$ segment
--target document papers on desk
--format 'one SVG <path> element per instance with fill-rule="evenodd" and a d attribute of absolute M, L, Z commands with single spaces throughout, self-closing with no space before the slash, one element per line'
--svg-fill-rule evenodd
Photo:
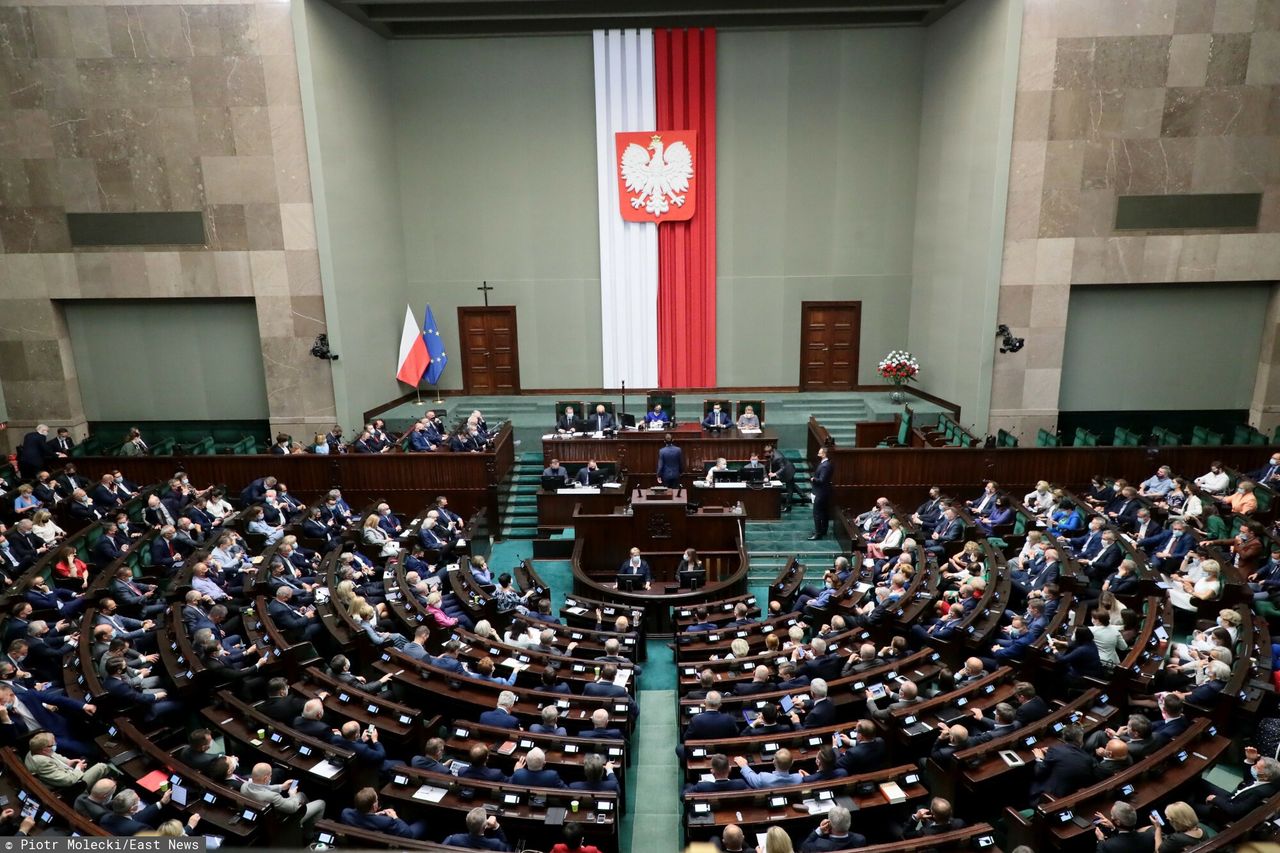
<path fill-rule="evenodd" d="M 447 793 L 446 789 L 430 785 L 423 784 L 412 796 L 413 799 L 420 800 L 432 803 L 437 803 L 441 801 Z"/>
<path fill-rule="evenodd" d="M 342 770 L 341 766 L 326 760 L 322 760 L 310 768 L 310 772 L 327 779 L 332 779 Z"/>

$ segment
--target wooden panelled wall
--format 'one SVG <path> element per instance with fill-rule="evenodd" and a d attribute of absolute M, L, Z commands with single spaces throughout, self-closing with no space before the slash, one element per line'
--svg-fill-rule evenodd
<path fill-rule="evenodd" d="M 1238 471 L 1253 471 L 1263 466 L 1277 447 L 1264 446 L 1095 447 L 1019 448 L 859 448 L 832 446 L 828 452 L 834 466 L 834 491 L 837 505 L 861 509 L 869 508 L 880 495 L 889 498 L 902 509 L 913 509 L 925 499 L 929 485 L 939 485 L 945 494 L 970 499 L 978 494 L 982 481 L 993 478 L 1006 490 L 1021 497 L 1041 478 L 1076 491 L 1087 487 L 1093 474 L 1124 478 L 1136 485 L 1167 463 L 1176 474 L 1190 480 L 1207 472 L 1215 459 Z M 816 450 L 825 437 L 825 430 L 811 420 L 809 441 L 811 465 L 816 463 Z"/>
<path fill-rule="evenodd" d="M 510 425 L 497 432 L 494 451 L 482 453 L 410 453 L 315 455 L 206 455 L 81 457 L 73 460 L 81 474 L 94 482 L 104 473 L 118 467 L 126 478 L 139 485 L 167 481 L 177 469 L 185 470 L 197 489 L 212 484 L 225 484 L 233 501 L 247 484 L 260 477 L 274 476 L 289 487 L 289 492 L 307 503 L 335 487 L 355 510 L 374 500 L 386 500 L 397 513 L 413 515 L 440 494 L 448 497 L 451 509 L 467 517 L 483 507 L 492 525 L 498 517 L 498 485 L 514 464 L 514 447 Z"/>

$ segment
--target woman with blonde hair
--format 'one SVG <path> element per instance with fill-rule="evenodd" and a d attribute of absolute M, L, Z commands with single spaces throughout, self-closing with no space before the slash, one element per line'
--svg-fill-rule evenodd
<path fill-rule="evenodd" d="M 379 518 L 377 514 L 371 513 L 365 519 L 362 525 L 361 535 L 363 543 L 379 548 L 379 557 L 388 557 L 398 555 L 401 549 L 399 543 L 385 532 L 379 524 Z"/>
<path fill-rule="evenodd" d="M 942 575 L 945 582 L 952 583 L 962 583 L 972 577 L 982 574 L 983 561 L 981 547 L 978 542 L 971 540 L 964 543 L 963 549 L 952 556 L 942 567 Z"/>
<path fill-rule="evenodd" d="M 885 559 L 885 550 L 892 548 L 900 548 L 905 538 L 905 531 L 900 520 L 896 517 L 891 517 L 887 523 L 887 530 L 883 538 L 878 542 L 868 542 L 866 549 L 867 556 L 873 559 Z"/>
<path fill-rule="evenodd" d="M 334 596 L 336 601 L 350 612 L 353 612 L 353 607 L 355 603 L 359 598 L 355 591 L 356 586 L 353 580 L 348 579 L 339 582 L 335 591 Z"/>
<path fill-rule="evenodd" d="M 33 523 L 33 532 L 46 544 L 51 545 L 66 535 L 65 531 L 53 521 L 51 513 L 43 508 L 36 511 L 32 519 Z"/>
<path fill-rule="evenodd" d="M 1177 801 L 1167 806 L 1164 811 L 1165 819 L 1163 823 L 1153 814 L 1150 820 L 1154 829 L 1154 845 L 1156 853 L 1179 853 L 1200 843 L 1205 837 L 1194 809 L 1187 802 Z"/>
<path fill-rule="evenodd" d="M 1170 597 L 1175 607 L 1185 611 L 1196 612 L 1197 602 L 1217 599 L 1221 593 L 1221 566 L 1216 560 L 1209 559 L 1201 561 L 1196 569 L 1184 576 L 1176 574 L 1169 577 L 1173 585 L 1169 590 Z M 1198 573 L 1198 580 L 1192 577 Z"/>
<path fill-rule="evenodd" d="M 739 659 L 750 655 L 750 647 L 746 639 L 738 637 L 731 641 L 730 652 L 724 659 Z"/>
<path fill-rule="evenodd" d="M 496 631 L 488 620 L 480 620 L 476 622 L 473 632 L 480 638 L 497 642 L 506 642 Z"/>
<path fill-rule="evenodd" d="M 16 496 L 14 502 L 14 512 L 19 517 L 25 517 L 30 514 L 32 514 L 43 506 L 42 502 L 33 495 L 33 487 L 29 484 L 23 484 L 18 487 Z"/>
<path fill-rule="evenodd" d="M 773 826 L 767 830 L 764 847 L 757 847 L 757 853 L 794 853 L 794 848 L 788 834 L 781 827 Z"/>

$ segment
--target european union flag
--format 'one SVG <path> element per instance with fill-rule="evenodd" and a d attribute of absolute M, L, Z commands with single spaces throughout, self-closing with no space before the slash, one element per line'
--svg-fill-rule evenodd
<path fill-rule="evenodd" d="M 448 362 L 447 354 L 445 352 L 443 340 L 438 330 L 430 305 L 428 304 L 425 309 L 423 329 L 423 336 L 430 358 L 430 362 L 425 374 L 426 381 L 432 385 L 436 385 Z"/>

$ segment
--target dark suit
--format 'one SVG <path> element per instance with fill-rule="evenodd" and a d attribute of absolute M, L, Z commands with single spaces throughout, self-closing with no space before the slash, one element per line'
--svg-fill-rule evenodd
<path fill-rule="evenodd" d="M 1121 831 L 1099 842 L 1096 848 L 1096 853 L 1154 853 L 1154 832 Z"/>
<path fill-rule="evenodd" d="M 830 699 L 826 698 L 814 704 L 802 720 L 802 729 L 820 728 L 832 725 L 836 722 L 836 709 L 834 704 Z"/>
<path fill-rule="evenodd" d="M 656 470 L 657 478 L 665 485 L 670 488 L 678 488 L 680 484 L 680 477 L 684 470 L 684 460 L 683 451 L 674 444 L 668 444 L 659 450 Z"/>
<path fill-rule="evenodd" d="M 685 732 L 685 740 L 727 739 L 739 736 L 736 718 L 729 714 L 719 711 L 705 711 L 696 715 L 690 720 Z"/>
<path fill-rule="evenodd" d="M 713 411 L 709 411 L 704 418 L 702 422 L 702 426 L 709 429 L 714 428 L 729 428 L 733 423 L 727 412 L 722 411 L 718 412 Z"/>
<path fill-rule="evenodd" d="M 514 730 L 519 728 L 519 719 L 503 710 L 495 708 L 486 711 L 481 714 L 479 718 L 479 724 Z"/>
<path fill-rule="evenodd" d="M 749 790 L 747 783 L 742 778 L 727 778 L 725 779 L 715 779 L 710 781 L 702 780 L 685 789 L 687 793 L 714 793 Z"/>
<path fill-rule="evenodd" d="M 582 432 L 583 428 L 582 421 L 575 415 L 571 417 L 567 415 L 561 415 L 557 421 L 556 427 L 558 431 Z"/>
<path fill-rule="evenodd" d="M 615 423 L 613 415 L 606 412 L 602 414 L 592 413 L 586 420 L 586 426 L 588 430 L 595 432 L 601 432 L 606 430 L 615 429 Z"/>
<path fill-rule="evenodd" d="M 831 488 L 833 473 L 833 466 L 830 459 L 821 459 L 811 478 L 811 487 L 814 497 L 813 509 L 814 529 L 815 536 L 823 537 L 827 534 L 829 523 Z"/>
<path fill-rule="evenodd" d="M 17 451 L 19 466 L 24 477 L 33 478 L 55 458 L 53 450 L 48 446 L 46 437 L 33 430 L 25 435 Z"/>
<path fill-rule="evenodd" d="M 837 767 L 844 770 L 850 775 L 857 775 L 882 769 L 886 762 L 886 748 L 883 739 L 877 737 L 869 741 L 856 743 L 844 750 L 837 761 Z"/>
<path fill-rule="evenodd" d="M 1048 715 L 1049 709 L 1043 698 L 1037 695 L 1033 697 L 1018 707 L 1015 714 L 1015 722 L 1020 726 L 1025 726 L 1037 721 Z"/>
<path fill-rule="evenodd" d="M 1036 761 L 1034 767 L 1034 780 L 1030 789 L 1031 798 L 1033 802 L 1046 792 L 1056 798 L 1072 794 L 1093 784 L 1095 780 L 1094 759 L 1083 749 L 1064 744 L 1058 744 L 1048 749 L 1043 760 Z"/>
<path fill-rule="evenodd" d="M 619 568 L 617 574 L 622 575 L 637 575 L 641 576 L 646 584 L 651 582 L 651 568 L 646 560 L 641 559 L 638 567 L 632 565 L 629 557 Z"/>
<path fill-rule="evenodd" d="M 841 851 L 866 845 L 867 841 L 865 837 L 856 833 L 849 833 L 838 837 L 827 835 L 821 835 L 815 828 L 799 847 L 800 853 L 828 853 L 828 851 Z M 811 775 L 805 779 L 813 778 Z"/>
<path fill-rule="evenodd" d="M 427 833 L 427 827 L 425 821 L 418 821 L 411 825 L 400 819 L 377 814 L 363 814 L 352 808 L 345 808 L 341 813 L 341 822 L 354 827 L 370 830 L 405 838 L 424 839 Z"/>
<path fill-rule="evenodd" d="M 515 769 L 510 780 L 511 784 L 538 787 L 562 789 L 568 787 L 555 770 L 547 768 L 536 772 L 526 768 Z"/>

